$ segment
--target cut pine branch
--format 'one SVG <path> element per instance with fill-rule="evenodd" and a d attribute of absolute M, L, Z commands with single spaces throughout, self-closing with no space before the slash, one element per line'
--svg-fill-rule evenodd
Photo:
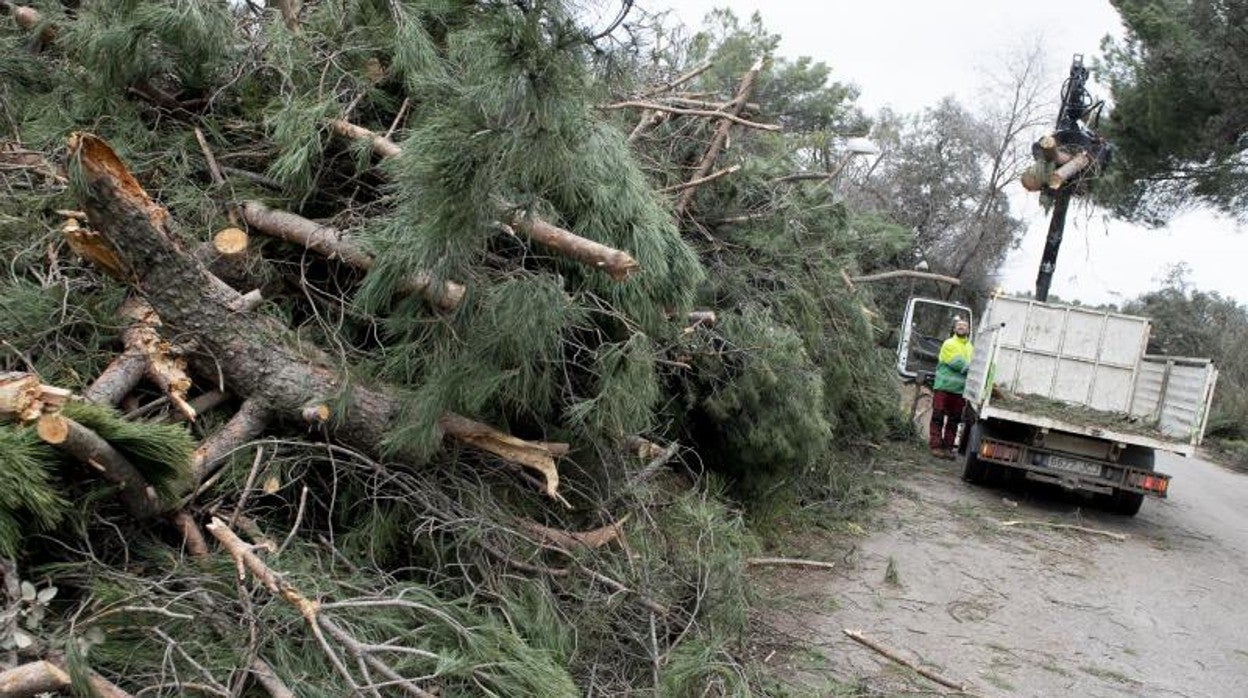
<path fill-rule="evenodd" d="M 331 130 L 343 137 L 355 140 L 363 140 L 370 143 L 374 153 L 383 158 L 395 157 L 401 154 L 401 148 L 391 140 L 366 128 L 351 123 L 342 119 L 335 119 L 330 122 Z"/>
<path fill-rule="evenodd" d="M 109 443 L 92 430 L 58 413 L 49 413 L 40 417 L 36 430 L 42 440 L 65 452 L 97 473 L 105 479 L 118 486 L 120 499 L 132 516 L 142 519 L 161 513 L 165 509 L 156 492 L 130 462 Z"/>
<path fill-rule="evenodd" d="M 246 201 L 241 204 L 240 209 L 246 223 L 255 230 L 304 247 L 332 259 L 338 259 L 352 268 L 367 272 L 375 263 L 374 257 L 352 241 L 346 233 L 333 227 L 322 225 L 296 214 L 270 208 L 257 201 Z M 466 292 L 463 286 L 453 282 L 443 282 L 440 286 L 434 283 L 430 275 L 422 273 L 406 276 L 399 284 L 399 292 L 406 294 L 420 294 L 436 306 L 448 310 L 457 308 Z"/>
<path fill-rule="evenodd" d="M 334 405 L 342 405 L 329 435 L 364 452 L 376 454 L 389 433 L 397 427 L 402 411 L 398 392 L 383 386 L 371 387 L 301 350 L 293 331 L 275 318 L 253 313 L 238 313 L 235 305 L 241 296 L 214 276 L 174 241 L 165 209 L 153 202 L 104 140 L 81 132 L 70 137 L 69 160 L 82 187 L 83 206 L 93 227 L 98 230 L 128 269 L 140 270 L 133 281 L 164 324 L 178 336 L 196 343 L 202 355 L 214 358 L 209 368 L 220 375 L 225 389 L 245 400 L 255 400 L 256 409 L 276 421 L 301 422 L 304 407 L 334 398 Z M 554 461 L 564 450 L 556 445 L 520 440 L 465 417 L 447 413 L 440 421 L 441 433 L 513 463 L 542 473 L 548 495 L 558 486 Z M 420 449 L 388 455 L 417 458 Z"/>
<path fill-rule="evenodd" d="M 623 281 L 641 268 L 633 257 L 627 253 L 577 235 L 531 214 L 525 214 L 513 208 L 508 223 L 517 231 L 532 241 L 582 263 L 606 271 L 615 281 Z M 375 152 L 384 157 L 396 156 L 402 152 L 396 145 L 367 129 L 353 125 L 341 120 L 333 121 L 335 130 L 345 136 L 360 139 L 373 139 Z M 377 147 L 377 139 L 384 141 L 387 145 Z"/>
<path fill-rule="evenodd" d="M 604 271 L 614 280 L 622 282 L 641 269 L 639 263 L 628 253 L 576 235 L 569 231 L 554 225 L 538 217 L 517 212 L 510 219 L 511 226 L 517 231 L 531 240 L 574 260 Z"/>

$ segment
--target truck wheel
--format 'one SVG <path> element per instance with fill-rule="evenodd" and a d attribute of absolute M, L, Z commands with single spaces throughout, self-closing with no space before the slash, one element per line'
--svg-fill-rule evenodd
<path fill-rule="evenodd" d="M 1140 493 L 1116 490 L 1112 495 L 1106 497 L 1106 508 L 1111 512 L 1126 516 L 1135 516 L 1141 508 L 1146 495 Z M 1151 449 L 1129 449 L 1120 460 L 1124 464 L 1146 469 L 1151 471 L 1155 469 L 1155 452 Z"/>
<path fill-rule="evenodd" d="M 978 484 L 984 480 L 989 466 L 978 458 L 979 447 L 983 432 L 982 422 L 976 422 L 972 426 L 966 440 L 966 447 L 963 456 L 963 469 L 962 478 L 969 483 Z"/>
<path fill-rule="evenodd" d="M 1120 491 L 1115 491 L 1110 502 L 1110 510 L 1115 513 L 1127 516 L 1135 516 L 1139 511 L 1146 496 L 1140 493 Z"/>

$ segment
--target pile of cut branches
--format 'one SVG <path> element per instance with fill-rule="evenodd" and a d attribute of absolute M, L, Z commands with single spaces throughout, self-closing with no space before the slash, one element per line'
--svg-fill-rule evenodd
<path fill-rule="evenodd" d="M 572 4 L 342 1 L 255 3 L 48 2 L 4 6 L 0 32 L 0 250 L 9 262 L 0 290 L 0 694 L 22 696 L 56 691 L 98 695 L 617 695 L 648 686 L 672 695 L 750 692 L 751 675 L 734 657 L 747 622 L 746 559 L 757 547 L 738 508 L 706 471 L 726 475 L 738 498 L 784 484 L 797 497 L 833 449 L 886 437 L 895 400 L 875 341 L 870 298 L 845 280 L 905 238 L 897 228 L 851 216 L 821 184 L 835 175 L 805 155 L 814 129 L 852 128 L 851 94 L 827 82 L 826 68 L 770 59 L 776 40 L 737 29 L 642 67 L 639 48 L 583 26 Z"/>

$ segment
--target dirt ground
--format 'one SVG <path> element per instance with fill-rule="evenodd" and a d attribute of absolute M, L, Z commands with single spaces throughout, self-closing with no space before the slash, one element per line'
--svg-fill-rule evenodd
<path fill-rule="evenodd" d="M 1006 490 L 967 485 L 960 480 L 960 465 L 920 456 L 869 524 L 803 548 L 837 564 L 834 570 L 773 569 L 756 574 L 768 603 L 759 622 L 786 639 L 764 656 L 770 667 L 798 695 L 957 695 L 847 638 L 842 629 L 855 629 L 925 667 L 967 686 L 969 694 L 992 696 L 1248 696 L 1248 477 L 1204 461 L 1159 455 L 1158 468 L 1174 476 L 1168 501 L 1149 500 L 1135 519 L 1100 512 L 1078 496 L 1035 485 Z M 1047 522 L 1077 525 L 1124 535 L 1125 540 L 1089 533 L 1030 525 L 1002 526 L 1003 521 Z"/>

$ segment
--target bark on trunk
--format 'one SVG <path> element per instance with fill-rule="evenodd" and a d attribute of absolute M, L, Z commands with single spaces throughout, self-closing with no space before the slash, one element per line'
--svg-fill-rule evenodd
<path fill-rule="evenodd" d="M 370 270 L 375 261 L 373 256 L 356 245 L 344 232 L 332 227 L 322 225 L 292 213 L 271 209 L 257 201 L 245 201 L 240 208 L 244 219 L 248 225 L 258 231 L 305 247 L 331 259 L 339 259 L 349 266 L 364 271 Z M 444 282 L 439 289 L 428 274 L 416 273 L 408 276 L 399 283 L 399 291 L 406 294 L 420 294 L 433 304 L 447 310 L 454 310 L 462 300 L 465 290 L 462 285 L 452 282 Z"/>
<path fill-rule="evenodd" d="M 42 660 L 28 663 L 0 673 L 0 696 L 15 698 L 23 698 L 44 693 L 60 692 L 71 687 L 71 681 L 68 674 L 51 663 Z"/>
<path fill-rule="evenodd" d="M 243 398 L 255 398 L 269 415 L 298 421 L 305 405 L 333 399 L 344 407 L 333 434 L 344 443 L 375 454 L 400 414 L 400 401 L 391 391 L 365 386 L 301 351 L 290 329 L 269 317 L 234 310 L 240 295 L 211 274 L 170 236 L 168 212 L 152 201 L 105 141 L 89 134 L 75 134 L 70 138 L 69 158 L 84 185 L 84 207 L 93 226 L 103 234 L 112 250 L 136 273 L 135 284 L 166 325 L 179 335 L 194 339 L 205 354 L 212 357 L 229 391 Z M 496 430 L 461 416 L 448 414 L 440 424 L 445 434 L 483 448 L 479 433 Z M 518 464 L 537 470 L 546 478 L 548 493 L 553 491 L 551 472 L 555 455 L 550 446 L 515 440 L 510 446 L 525 444 L 529 455 Z M 504 458 L 512 458 L 512 450 L 491 450 Z"/>

